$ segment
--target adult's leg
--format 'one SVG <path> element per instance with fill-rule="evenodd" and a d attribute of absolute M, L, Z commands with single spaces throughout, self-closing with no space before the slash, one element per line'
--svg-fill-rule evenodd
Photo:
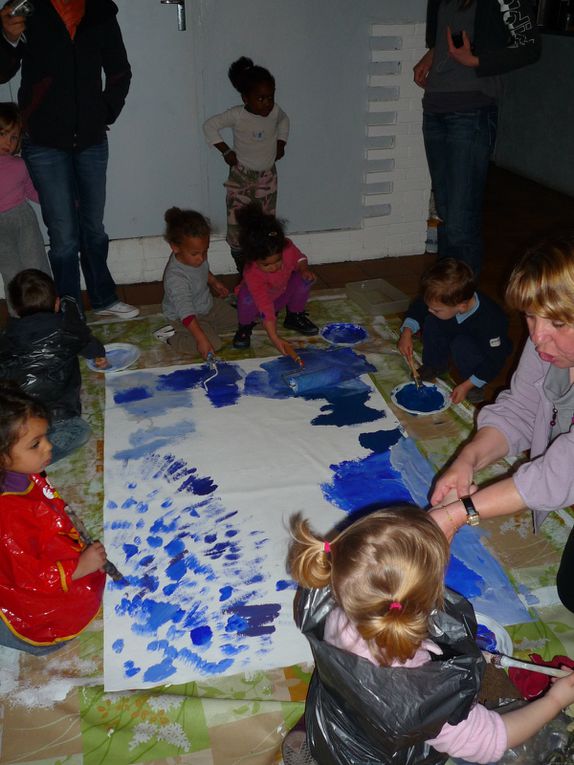
<path fill-rule="evenodd" d="M 493 150 L 496 132 L 496 107 L 485 107 L 471 111 L 444 115 L 447 133 L 445 150 L 447 157 L 447 169 L 448 209 L 443 224 L 446 241 L 446 252 L 440 252 L 441 256 L 454 257 L 467 263 L 477 276 L 480 271 L 483 255 L 482 224 L 484 194 L 490 158 Z"/>
<path fill-rule="evenodd" d="M 448 208 L 449 192 L 447 182 L 447 173 L 448 167 L 446 151 L 446 128 L 443 114 L 435 114 L 424 112 L 423 117 L 423 137 L 431 181 L 437 215 L 444 222 L 448 216 Z M 439 257 L 446 257 L 447 243 L 445 225 L 440 222 L 437 233 Z"/>
<path fill-rule="evenodd" d="M 76 202 L 77 198 L 72 153 L 35 144 L 26 139 L 23 142 L 22 155 L 26 162 L 30 175 L 39 195 L 43 219 L 47 227 L 50 243 L 49 258 L 58 294 L 62 296 L 71 295 L 81 307 L 80 272 L 79 258 L 80 244 L 80 236 Z"/>
<path fill-rule="evenodd" d="M 107 265 L 109 239 L 104 228 L 103 221 L 106 197 L 106 178 L 108 158 L 108 144 L 106 140 L 73 155 L 74 170 L 77 188 L 79 230 L 80 234 L 80 260 L 91 304 L 94 310 L 103 309 L 117 302 L 116 286 Z"/>
<path fill-rule="evenodd" d="M 574 528 L 570 533 L 563 552 L 556 579 L 558 594 L 561 602 L 569 611 L 574 612 Z"/>
<path fill-rule="evenodd" d="M 84 445 L 89 440 L 92 431 L 90 426 L 82 417 L 74 417 L 63 420 L 59 420 L 52 423 L 49 429 L 47 436 L 52 445 L 52 464 L 66 457 Z"/>

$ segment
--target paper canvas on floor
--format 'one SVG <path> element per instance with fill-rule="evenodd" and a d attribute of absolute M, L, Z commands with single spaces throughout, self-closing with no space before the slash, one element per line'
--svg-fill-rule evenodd
<path fill-rule="evenodd" d="M 375 367 L 349 349 L 303 351 L 307 371 L 341 368 L 340 383 L 302 397 L 293 395 L 286 380 L 294 365 L 288 358 L 220 363 L 218 376 L 204 388 L 202 383 L 212 374 L 206 364 L 119 373 L 107 378 L 105 426 L 105 540 L 108 554 L 126 578 L 121 584 L 108 583 L 105 598 L 105 690 L 148 687 L 289 665 L 310 659 L 309 647 L 292 622 L 293 584 L 286 573 L 287 521 L 294 512 L 302 512 L 321 533 L 330 530 L 356 509 L 404 501 L 425 506 L 432 472 L 367 376 Z M 495 603 L 505 600 L 506 624 L 529 619 L 498 564 L 482 547 L 483 554 L 469 569 L 461 560 L 457 575 L 472 584 L 478 610 L 500 619 Z"/>

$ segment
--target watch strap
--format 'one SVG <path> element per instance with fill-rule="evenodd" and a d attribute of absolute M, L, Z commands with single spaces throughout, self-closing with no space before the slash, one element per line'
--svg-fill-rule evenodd
<path fill-rule="evenodd" d="M 461 503 L 462 502 L 464 506 L 466 511 L 467 517 L 466 524 L 473 526 L 479 525 L 480 521 L 480 516 L 475 506 L 471 496 L 465 496 L 460 498 Z"/>

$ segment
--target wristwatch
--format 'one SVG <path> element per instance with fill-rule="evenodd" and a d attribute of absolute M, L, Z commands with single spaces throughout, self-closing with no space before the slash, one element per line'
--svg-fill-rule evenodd
<path fill-rule="evenodd" d="M 463 504 L 465 508 L 467 516 L 466 523 L 471 526 L 476 526 L 480 524 L 480 516 L 475 506 L 471 496 L 460 497 L 460 500 Z"/>

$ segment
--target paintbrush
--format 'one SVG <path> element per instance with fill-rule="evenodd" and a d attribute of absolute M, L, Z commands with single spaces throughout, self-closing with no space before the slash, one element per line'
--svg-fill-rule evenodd
<path fill-rule="evenodd" d="M 571 674 L 571 670 L 565 670 L 520 660 L 501 654 L 493 653 L 486 651 L 481 651 L 487 662 L 496 667 L 505 669 L 510 668 L 515 668 L 529 671 L 554 677 L 563 677 Z"/>
<path fill-rule="evenodd" d="M 413 361 L 412 356 L 407 356 L 406 359 L 410 369 L 412 373 L 414 382 L 417 389 L 421 389 L 423 386 L 420 376 L 415 366 Z"/>
<path fill-rule="evenodd" d="M 66 505 L 65 511 L 79 535 L 81 540 L 88 546 L 94 543 L 94 541 L 84 524 L 73 508 L 69 505 Z M 117 582 L 123 581 L 125 578 L 117 568 L 111 561 L 107 560 L 106 561 L 103 567 L 104 572 Z"/>

